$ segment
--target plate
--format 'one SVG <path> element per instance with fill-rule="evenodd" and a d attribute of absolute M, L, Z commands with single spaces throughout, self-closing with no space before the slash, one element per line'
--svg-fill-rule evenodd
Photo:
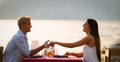
<path fill-rule="evenodd" d="M 44 56 L 31 56 L 31 58 L 42 58 Z"/>
<path fill-rule="evenodd" d="M 56 58 L 68 58 L 68 56 L 58 55 L 53 56 Z"/>

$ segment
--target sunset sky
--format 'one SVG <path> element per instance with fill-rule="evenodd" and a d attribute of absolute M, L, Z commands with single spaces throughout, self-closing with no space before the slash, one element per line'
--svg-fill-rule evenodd
<path fill-rule="evenodd" d="M 15 19 L 21 15 L 28 15 L 30 16 L 34 19 L 49 19 L 47 20 L 52 19 L 69 20 L 73 19 L 71 20 L 80 20 L 88 17 L 89 18 L 93 18 L 101 20 L 120 20 L 120 0 L 0 0 L 0 19 Z"/>

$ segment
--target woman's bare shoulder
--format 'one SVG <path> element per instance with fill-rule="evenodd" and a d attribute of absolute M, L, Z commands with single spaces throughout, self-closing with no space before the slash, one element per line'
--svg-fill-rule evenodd
<path fill-rule="evenodd" d="M 87 38 L 89 40 L 94 40 L 94 37 L 91 35 L 89 35 L 84 38 Z"/>

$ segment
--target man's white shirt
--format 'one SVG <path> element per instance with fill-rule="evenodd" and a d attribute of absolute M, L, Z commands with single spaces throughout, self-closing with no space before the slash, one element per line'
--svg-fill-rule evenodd
<path fill-rule="evenodd" d="M 19 30 L 12 38 L 9 42 L 5 50 L 5 52 L 3 58 L 3 62 L 20 62 L 24 56 L 28 56 L 29 57 L 30 56 L 30 52 L 29 48 L 28 41 L 27 37 L 25 36 L 21 30 Z"/>

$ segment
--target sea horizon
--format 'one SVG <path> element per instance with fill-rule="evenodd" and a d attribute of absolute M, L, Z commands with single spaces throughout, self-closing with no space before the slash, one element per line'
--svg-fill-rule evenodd
<path fill-rule="evenodd" d="M 40 19 L 38 20 L 32 19 L 31 22 L 32 25 L 31 32 L 30 32 L 27 34 L 30 48 L 31 48 L 31 44 L 35 42 L 33 41 L 38 41 L 38 43 L 40 44 L 36 45 L 36 47 L 42 45 L 45 41 L 49 40 L 53 40 L 63 42 L 74 42 L 81 39 L 85 36 L 87 35 L 82 31 L 83 27 L 81 26 L 87 21 L 85 20 L 44 20 L 46 19 L 42 20 Z M 116 20 L 116 21 L 105 20 L 101 21 L 102 20 L 97 20 L 99 26 L 99 30 L 101 41 L 102 48 L 107 45 L 108 45 L 112 42 L 118 39 L 120 39 L 120 27 L 119 29 L 120 25 L 120 21 Z M 19 29 L 18 30 L 17 20 L 15 19 L 0 19 L 0 29 L 1 27 L 0 34 L 0 46 L 2 46 L 6 47 L 7 44 L 12 37 Z M 68 51 L 77 52 L 82 52 L 82 47 L 71 48 L 67 48 L 56 45 L 55 44 L 55 48 L 56 48 L 58 52 L 57 53 L 62 55 L 63 54 Z M 42 54 L 42 51 L 39 53 Z M 58 49 L 59 47 L 59 51 Z"/>

